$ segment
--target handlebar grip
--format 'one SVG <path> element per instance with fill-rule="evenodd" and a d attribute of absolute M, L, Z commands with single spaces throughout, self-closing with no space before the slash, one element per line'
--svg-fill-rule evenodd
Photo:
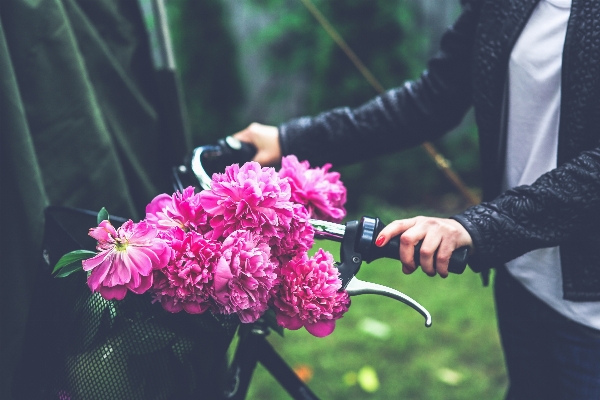
<path fill-rule="evenodd" d="M 218 141 L 218 145 L 225 149 L 224 151 L 230 151 L 231 157 L 235 160 L 233 161 L 241 164 L 246 162 L 251 161 L 257 152 L 257 148 L 253 144 L 246 142 L 241 141 L 237 139 L 232 136 L 227 136 L 227 137 Z"/>
<path fill-rule="evenodd" d="M 393 237 L 384 247 L 379 247 L 375 245 L 375 241 L 380 232 L 386 226 L 377 218 L 363 217 L 360 222 L 360 226 L 357 247 L 364 260 L 368 263 L 376 259 L 385 258 L 389 258 L 399 260 L 400 236 Z M 448 271 L 451 273 L 462 274 L 466 268 L 468 260 L 468 247 L 462 247 L 453 251 L 449 262 Z M 419 257 L 422 240 L 415 247 L 415 264 L 419 266 Z"/>
<path fill-rule="evenodd" d="M 208 176 L 212 176 L 213 173 L 223 173 L 226 167 L 235 163 L 242 164 L 252 160 L 257 151 L 256 147 L 249 143 L 241 141 L 231 136 L 219 140 L 215 146 L 210 146 L 210 150 L 206 151 L 202 153 L 201 162 L 202 167 Z"/>
<path fill-rule="evenodd" d="M 454 250 L 450 258 L 448 268 L 448 272 L 458 274 L 462 274 L 466 268 L 467 264 L 468 256 L 468 247 L 465 246 Z M 414 253 L 414 257 L 415 265 L 420 265 L 420 252 L 422 241 L 420 241 L 415 247 Z"/>

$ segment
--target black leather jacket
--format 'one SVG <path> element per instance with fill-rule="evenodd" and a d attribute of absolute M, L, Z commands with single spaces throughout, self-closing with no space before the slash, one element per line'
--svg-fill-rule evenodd
<path fill-rule="evenodd" d="M 477 271 L 498 266 L 534 249 L 560 245 L 564 298 L 573 301 L 600 301 L 600 0 L 573 0 L 563 55 L 561 120 L 559 129 L 558 167 L 542 176 L 532 185 L 522 186 L 500 193 L 504 164 L 503 100 L 510 51 L 539 0 L 474 0 L 466 3 L 459 19 L 443 36 L 440 51 L 419 79 L 389 91 L 356 109 L 340 108 L 316 116 L 296 119 L 280 126 L 280 142 L 283 154 L 293 154 L 318 164 L 329 162 L 339 165 L 417 145 L 437 138 L 456 126 L 473 105 L 479 131 L 484 201 L 453 217 L 467 229 L 473 240 L 476 251 L 469 264 Z"/>

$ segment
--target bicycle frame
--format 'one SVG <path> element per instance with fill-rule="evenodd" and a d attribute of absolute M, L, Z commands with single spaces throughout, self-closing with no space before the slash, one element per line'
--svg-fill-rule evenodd
<path fill-rule="evenodd" d="M 300 380 L 294 371 L 276 351 L 266 339 L 271 331 L 264 321 L 260 320 L 252 324 L 241 325 L 238 333 L 239 339 L 233 360 L 229 368 L 229 386 L 223 390 L 223 399 L 236 400 L 242 400 L 246 397 L 253 373 L 259 361 L 265 368 L 293 399 L 300 400 L 315 400 L 319 399 L 304 382 Z"/>

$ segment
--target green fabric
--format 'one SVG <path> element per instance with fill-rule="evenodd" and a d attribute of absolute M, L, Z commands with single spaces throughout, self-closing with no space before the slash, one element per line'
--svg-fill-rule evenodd
<path fill-rule="evenodd" d="M 161 161 L 161 152 L 154 80 L 144 28 L 135 0 L 1 0 L 0 5 L 0 201 L 2 213 L 0 251 L 0 305 L 1 309 L 0 398 L 9 400 L 9 386 L 21 349 L 21 342 L 31 298 L 31 286 L 39 267 L 43 226 L 43 208 L 49 204 L 67 205 L 95 210 L 106 207 L 112 214 L 135 218 L 143 216 L 144 207 L 156 194 L 170 190 L 167 175 L 170 166 Z"/>

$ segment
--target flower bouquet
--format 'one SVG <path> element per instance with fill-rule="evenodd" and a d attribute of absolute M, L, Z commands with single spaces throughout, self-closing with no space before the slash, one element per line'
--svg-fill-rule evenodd
<path fill-rule="evenodd" d="M 350 303 L 349 295 L 342 289 L 332 254 L 320 249 L 310 258 L 307 253 L 314 244 L 314 231 L 308 219 L 316 218 L 338 222 L 345 216 L 346 190 L 336 172 L 329 172 L 330 165 L 311 169 L 307 161 L 299 162 L 295 156 L 284 157 L 279 172 L 252 162 L 228 166 L 223 173 L 213 174 L 211 188 L 197 193 L 192 186 L 176 193 L 158 195 L 147 205 L 145 219 L 136 223 L 130 219 L 115 229 L 106 210 L 102 209 L 98 215 L 98 226 L 90 229 L 89 235 L 97 241 L 97 252 L 78 250 L 62 257 L 53 269 L 57 277 L 64 277 L 82 269 L 88 273 L 87 283 L 92 292 L 97 292 L 106 300 L 122 300 L 130 291 L 136 294 L 151 293 L 153 300 L 172 313 L 184 311 L 191 314 L 211 313 L 237 316 L 242 323 L 253 323 L 268 312 L 274 313 L 277 325 L 290 329 L 304 328 L 316 337 L 328 336 L 334 329 L 336 321 L 348 310 Z"/>

